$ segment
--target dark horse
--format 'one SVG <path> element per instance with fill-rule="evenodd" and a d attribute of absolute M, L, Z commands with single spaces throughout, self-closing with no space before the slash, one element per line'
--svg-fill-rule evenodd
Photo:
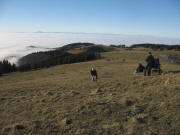
<path fill-rule="evenodd" d="M 154 72 L 158 72 L 160 75 L 162 73 L 161 66 L 159 60 L 159 58 L 155 59 L 154 58 L 154 62 L 147 66 L 146 67 L 144 71 L 144 75 L 146 76 L 147 71 L 148 73 L 148 75 L 150 75 L 152 71 L 152 74 Z"/>

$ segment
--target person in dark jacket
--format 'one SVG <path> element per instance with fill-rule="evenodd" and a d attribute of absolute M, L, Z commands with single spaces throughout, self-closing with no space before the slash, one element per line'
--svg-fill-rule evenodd
<path fill-rule="evenodd" d="M 93 67 L 90 72 L 91 73 L 92 81 L 97 81 L 98 77 L 97 76 L 97 72 Z"/>
<path fill-rule="evenodd" d="M 143 72 L 145 68 L 140 62 L 136 70 L 137 73 L 142 72 Z"/>
<path fill-rule="evenodd" d="M 146 58 L 145 62 L 146 60 L 146 66 L 144 74 L 146 77 L 146 71 L 148 71 L 148 76 L 152 75 L 151 74 L 151 69 L 153 68 L 154 64 L 154 58 L 151 52 L 149 52 L 147 57 Z"/>
<path fill-rule="evenodd" d="M 139 63 L 137 69 L 132 73 L 135 75 L 137 73 L 143 72 L 145 68 L 141 63 Z"/>

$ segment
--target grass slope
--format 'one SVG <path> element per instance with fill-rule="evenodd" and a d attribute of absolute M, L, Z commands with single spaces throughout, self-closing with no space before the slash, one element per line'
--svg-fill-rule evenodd
<path fill-rule="evenodd" d="M 0 77 L 0 133 L 3 135 L 84 135 L 155 135 L 180 135 L 180 80 L 180 66 L 178 65 L 169 64 L 168 60 L 161 58 L 160 59 L 162 65 L 163 73 L 162 75 L 154 75 L 150 77 L 144 77 L 142 74 L 132 75 L 133 70 L 134 70 L 139 62 L 143 63 L 148 50 L 149 49 L 140 48 L 128 51 L 120 49 L 112 52 L 101 53 L 104 59 L 95 61 L 57 66 L 51 68 L 21 73 L 13 73 Z M 97 83 L 90 82 L 90 75 L 89 71 L 92 66 L 96 68 L 99 75 L 99 79 Z M 159 56 L 159 54 L 177 54 L 180 52 L 172 51 L 153 51 L 154 56 Z"/>

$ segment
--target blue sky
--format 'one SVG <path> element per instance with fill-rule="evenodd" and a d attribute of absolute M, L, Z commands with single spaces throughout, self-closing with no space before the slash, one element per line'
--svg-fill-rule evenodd
<path fill-rule="evenodd" d="M 39 30 L 49 32 L 75 32 L 98 33 L 128 34 L 139 35 L 150 35 L 155 36 L 176 37 L 180 37 L 180 0 L 0 0 L 0 32 L 34 32 Z"/>

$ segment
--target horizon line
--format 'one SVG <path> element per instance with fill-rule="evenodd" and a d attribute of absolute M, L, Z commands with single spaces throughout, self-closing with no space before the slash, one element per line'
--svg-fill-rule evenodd
<path fill-rule="evenodd" d="M 102 35 L 100 34 L 105 35 L 119 35 L 134 36 L 144 36 L 149 37 L 164 38 L 171 38 L 180 39 L 180 37 L 164 36 L 151 35 L 141 34 L 129 34 L 115 33 L 107 33 L 93 32 L 95 33 L 91 32 L 65 32 L 53 31 L 55 32 L 51 31 L 47 32 L 48 31 L 36 31 L 34 32 L 0 32 L 1 33 L 43 33 L 41 34 L 46 33 L 60 33 L 75 34 L 97 34 Z"/>

